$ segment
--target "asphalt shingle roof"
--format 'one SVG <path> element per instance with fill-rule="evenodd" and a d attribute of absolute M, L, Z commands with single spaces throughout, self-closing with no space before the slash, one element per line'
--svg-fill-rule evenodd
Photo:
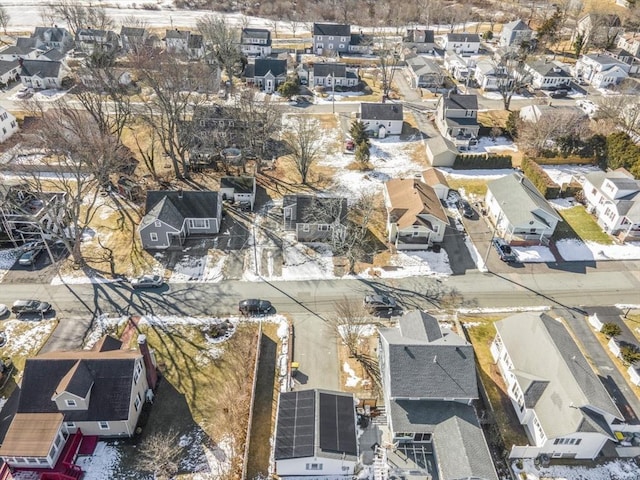
<path fill-rule="evenodd" d="M 361 120 L 404 120 L 403 111 L 403 104 L 387 103 L 363 103 L 360 104 Z"/>
<path fill-rule="evenodd" d="M 253 193 L 254 189 L 255 181 L 255 177 L 247 176 L 225 176 L 220 179 L 220 188 L 232 188 L 234 191 L 234 193 Z"/>
<path fill-rule="evenodd" d="M 58 61 L 36 60 L 32 60 L 24 59 L 21 68 L 21 76 L 25 77 L 38 76 L 42 78 L 58 78 L 62 64 Z"/>
<path fill-rule="evenodd" d="M 416 311 L 399 318 L 398 327 L 380 328 L 380 334 L 388 345 L 389 356 L 388 365 L 390 376 L 390 397 L 395 398 L 417 398 L 426 399 L 459 398 L 478 398 L 477 380 L 473 348 L 465 339 L 447 329 L 442 330 L 439 338 L 434 332 L 440 328 L 435 318 L 423 312 Z"/>
<path fill-rule="evenodd" d="M 350 37 L 351 33 L 351 29 L 350 25 L 338 24 L 334 24 L 314 23 L 313 28 L 313 36 L 320 35 Z"/>
<path fill-rule="evenodd" d="M 478 34 L 470 33 L 447 33 L 447 42 L 465 42 L 478 43 L 480 42 L 480 38 Z"/>
<path fill-rule="evenodd" d="M 313 75 L 319 77 L 326 77 L 331 75 L 335 78 L 342 78 L 346 77 L 346 64 L 342 63 L 317 63 L 313 65 Z"/>
<path fill-rule="evenodd" d="M 140 224 L 141 229 L 158 219 L 180 231 L 185 219 L 190 218 L 217 218 L 217 213 L 218 192 L 212 191 L 148 191 L 147 193 L 145 209 L 146 213 Z"/>
<path fill-rule="evenodd" d="M 270 31 L 266 29 L 252 28 L 243 28 L 241 35 L 241 43 L 247 43 L 252 44 L 249 40 L 253 38 L 261 39 L 262 40 L 266 40 L 266 45 L 271 45 L 271 35 Z"/>
<path fill-rule="evenodd" d="M 296 214 L 292 221 L 299 223 L 333 224 L 337 219 L 337 215 L 340 215 L 339 223 L 344 224 L 348 213 L 348 202 L 346 198 L 340 197 L 322 197 L 297 194 L 299 195 L 285 195 L 283 199 L 283 208 L 294 206 Z"/>
<path fill-rule="evenodd" d="M 264 77 L 267 73 L 271 72 L 275 77 L 286 75 L 287 71 L 287 61 L 285 60 L 266 58 L 259 58 L 255 60 L 254 69 L 254 77 Z"/>
<path fill-rule="evenodd" d="M 478 110 L 478 103 L 477 96 L 472 94 L 465 95 L 461 94 L 456 94 L 452 93 L 445 97 L 444 102 L 445 109 Z"/>

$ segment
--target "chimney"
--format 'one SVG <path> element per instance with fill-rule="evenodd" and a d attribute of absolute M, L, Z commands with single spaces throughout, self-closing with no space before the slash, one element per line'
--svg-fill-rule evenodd
<path fill-rule="evenodd" d="M 145 366 L 146 374 L 147 381 L 150 389 L 153 390 L 155 389 L 158 379 L 158 374 L 156 366 L 155 358 L 152 351 L 149 348 L 147 341 L 146 336 L 142 334 L 138 336 L 138 343 L 139 349 L 142 355 Z"/>
<path fill-rule="evenodd" d="M 18 62 L 20 67 L 24 66 L 23 65 L 23 63 L 24 59 L 22 57 L 18 57 Z"/>
<path fill-rule="evenodd" d="M 183 191 L 181 188 L 178 192 L 178 198 L 181 199 L 183 198 Z"/>

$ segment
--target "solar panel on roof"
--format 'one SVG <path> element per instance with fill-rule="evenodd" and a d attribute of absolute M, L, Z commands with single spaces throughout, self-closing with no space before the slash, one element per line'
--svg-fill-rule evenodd
<path fill-rule="evenodd" d="M 344 453 L 351 455 L 357 455 L 357 449 L 355 429 L 355 420 L 353 399 L 348 396 L 319 393 L 319 410 L 320 448 L 325 451 Z"/>
<path fill-rule="evenodd" d="M 275 458 L 280 459 L 313 456 L 314 452 L 315 422 L 315 392 L 310 390 L 298 392 L 288 392 L 281 394 L 279 407 L 275 451 Z"/>

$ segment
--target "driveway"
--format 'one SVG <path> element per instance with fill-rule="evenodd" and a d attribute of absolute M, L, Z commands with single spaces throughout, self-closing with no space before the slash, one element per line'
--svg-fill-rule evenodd
<path fill-rule="evenodd" d="M 57 272 L 55 266 L 45 249 L 37 258 L 34 265 L 26 266 L 19 265 L 17 261 L 11 269 L 9 270 L 4 278 L 3 282 L 8 283 L 50 283 Z M 65 246 L 51 245 L 50 249 L 53 256 L 56 261 L 63 259 L 68 255 Z"/>

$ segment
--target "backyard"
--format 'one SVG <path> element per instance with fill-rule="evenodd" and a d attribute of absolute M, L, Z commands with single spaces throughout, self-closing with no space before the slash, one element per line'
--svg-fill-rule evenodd
<path fill-rule="evenodd" d="M 558 213 L 562 216 L 564 222 L 560 222 L 556 228 L 554 235 L 554 240 L 578 238 L 584 241 L 589 241 L 605 245 L 610 245 L 613 243 L 611 239 L 594 220 L 593 216 L 588 213 L 582 205 L 578 205 L 570 208 L 557 209 Z"/>

